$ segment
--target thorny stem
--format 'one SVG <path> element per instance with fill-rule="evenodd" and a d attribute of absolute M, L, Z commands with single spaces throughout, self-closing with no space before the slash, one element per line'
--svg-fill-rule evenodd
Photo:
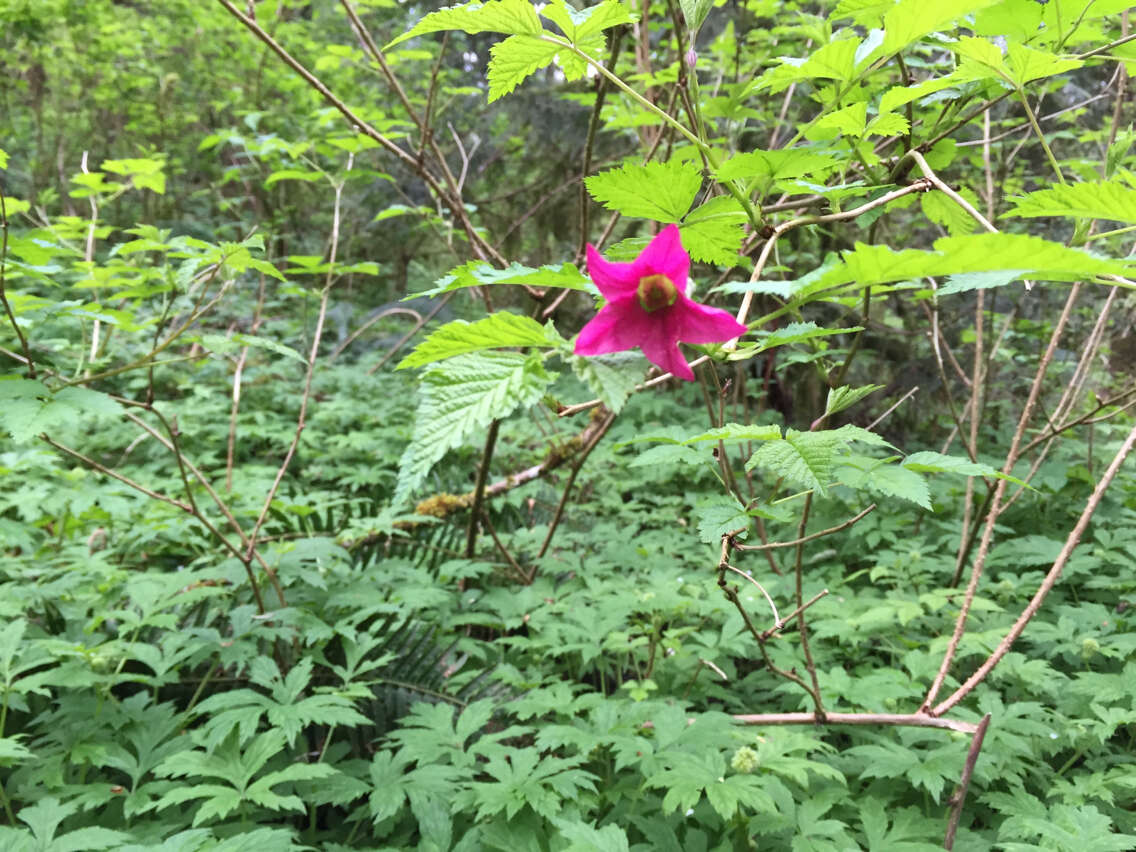
<path fill-rule="evenodd" d="M 1082 537 L 1095 511 L 1112 481 L 1136 443 L 1136 426 L 1127 436 L 1100 480 L 1055 561 L 1029 603 L 996 648 L 982 665 L 953 693 L 930 711 L 932 715 L 939 716 L 951 709 L 981 682 L 1005 655 L 1039 609 L 1045 598 L 1060 577 L 1062 571 Z"/>
<path fill-rule="evenodd" d="M 762 585 L 746 572 L 744 572 L 727 562 L 723 562 L 722 568 L 733 572 L 755 586 L 761 593 L 769 605 L 771 609 L 774 619 L 774 628 L 779 631 L 785 622 L 781 619 L 774 601 Z"/>
<path fill-rule="evenodd" d="M 756 726 L 804 724 L 821 725 L 887 725 L 934 728 L 973 734 L 977 727 L 974 723 L 917 714 L 849 713 L 827 712 L 822 716 L 814 713 L 802 712 L 755 714 L 734 714 L 733 719 L 739 723 Z"/>
<path fill-rule="evenodd" d="M 795 592 L 798 610 L 797 621 L 802 651 L 805 657 L 807 669 L 812 683 L 817 715 L 823 718 L 824 712 L 820 696 L 820 688 L 814 659 L 809 644 L 807 622 L 804 613 L 803 578 L 803 563 L 804 541 L 798 541 L 794 562 Z M 807 525 L 813 496 L 811 492 L 806 495 L 798 528 L 798 539 L 802 539 Z"/>
<path fill-rule="evenodd" d="M 530 582 L 528 573 L 523 569 L 501 541 L 491 520 L 488 511 L 483 508 L 481 514 L 483 520 L 490 535 L 499 551 L 506 560 L 521 582 L 527 585 Z"/>
<path fill-rule="evenodd" d="M 959 786 L 951 798 L 951 811 L 944 842 L 944 848 L 952 851 L 958 826 L 969 785 L 992 715 L 988 712 L 982 719 L 973 735 L 971 743 L 960 779 Z"/>
<path fill-rule="evenodd" d="M 1000 478 L 990 499 L 990 506 L 985 516 L 985 525 L 972 568 L 970 578 L 951 638 L 937 674 L 921 707 L 921 712 L 929 712 L 937 694 L 948 673 L 964 631 L 970 608 L 973 602 L 993 537 L 996 522 L 1001 513 L 1001 503 L 1006 491 L 1008 479 Z M 1061 314 L 1053 329 L 1047 348 L 1040 362 L 1008 451 L 1002 473 L 1010 475 L 1020 455 L 1019 450 L 1039 397 L 1044 378 L 1049 366 L 1055 355 L 1058 343 L 1079 294 L 1081 285 L 1078 281 L 1072 287 Z"/>

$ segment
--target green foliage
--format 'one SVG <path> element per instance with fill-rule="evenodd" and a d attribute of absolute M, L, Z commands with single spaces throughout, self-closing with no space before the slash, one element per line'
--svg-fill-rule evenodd
<path fill-rule="evenodd" d="M 686 215 L 699 191 L 702 181 L 697 166 L 689 161 L 673 159 L 664 163 L 651 162 L 644 166 L 630 164 L 589 177 L 585 182 L 592 197 L 607 208 L 626 216 L 651 219 L 666 223 L 677 223 Z"/>
<path fill-rule="evenodd" d="M 517 409 L 533 405 L 539 400 L 557 374 L 544 370 L 542 357 L 518 353 L 489 351 L 456 356 L 423 374 L 415 431 L 399 465 L 399 480 L 391 502 L 397 506 L 404 502 L 425 479 L 430 469 L 449 450 L 459 445 L 493 420 L 504 418 Z"/>
<path fill-rule="evenodd" d="M 1132 425 L 1134 115 L 1113 84 L 1136 71 L 1118 2 L 843 0 L 837 4 L 492 0 L 434 9 L 384 1 L 219 3 L 0 2 L 5 147 L 0 156 L 0 777 L 0 850 L 646 850 L 920 850 L 940 848 L 975 723 L 991 719 L 963 807 L 955 849 L 1132 849 L 1136 491 L 1122 467 L 1077 543 L 1068 538 Z M 580 358 L 570 339 L 595 312 L 585 246 L 628 261 L 662 223 L 675 223 L 691 260 L 691 294 L 744 319 L 746 335 L 706 350 L 692 386 L 652 372 L 645 358 L 666 312 L 617 329 L 625 350 Z M 1048 576 L 1055 582 L 1020 636 L 975 689 L 954 692 L 998 647 Z M 970 613 L 936 699 L 928 699 L 962 606 Z M 931 727 L 919 708 L 949 698 L 948 729 Z M 813 717 L 818 705 L 868 725 Z"/>

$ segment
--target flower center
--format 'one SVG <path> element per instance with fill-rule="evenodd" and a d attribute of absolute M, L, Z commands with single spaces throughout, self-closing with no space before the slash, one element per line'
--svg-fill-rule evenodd
<path fill-rule="evenodd" d="M 676 285 L 666 276 L 659 273 L 642 277 L 639 281 L 637 293 L 639 302 L 644 311 L 649 313 L 674 304 L 678 295 Z"/>

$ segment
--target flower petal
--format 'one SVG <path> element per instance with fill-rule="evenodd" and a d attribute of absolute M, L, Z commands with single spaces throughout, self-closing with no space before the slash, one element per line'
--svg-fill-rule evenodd
<path fill-rule="evenodd" d="M 686 294 L 690 264 L 689 254 L 683 249 L 679 229 L 675 224 L 669 224 L 656 235 L 630 266 L 636 282 L 641 278 L 649 275 L 660 274 L 664 275 L 674 283 L 679 293 Z"/>
<path fill-rule="evenodd" d="M 642 341 L 642 347 L 645 357 L 665 372 L 687 381 L 694 381 L 693 371 L 682 355 L 676 342 L 656 339 Z"/>
<path fill-rule="evenodd" d="M 648 314 L 641 309 L 634 295 L 609 303 L 580 330 L 574 349 L 576 355 L 595 355 L 632 349 L 640 346 L 642 341 L 651 335 L 653 325 Z"/>
<path fill-rule="evenodd" d="M 747 331 L 746 325 L 740 323 L 729 313 L 724 310 L 700 304 L 684 296 L 680 296 L 678 301 L 671 309 L 671 314 L 668 318 L 668 324 L 676 339 L 688 343 L 701 343 L 724 342 L 739 337 Z"/>
<path fill-rule="evenodd" d="M 633 271 L 634 263 L 617 263 L 608 261 L 589 243 L 587 247 L 587 271 L 601 293 L 609 302 L 636 291 L 640 276 Z"/>

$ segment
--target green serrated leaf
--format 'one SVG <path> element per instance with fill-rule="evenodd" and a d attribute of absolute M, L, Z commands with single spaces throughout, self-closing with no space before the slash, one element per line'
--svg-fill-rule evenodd
<path fill-rule="evenodd" d="M 1085 63 L 1081 60 L 1060 56 L 1051 52 L 1027 46 L 1015 40 L 1008 40 L 1005 66 L 1008 70 L 1010 79 L 1014 84 L 1020 87 L 1032 81 L 1052 76 L 1082 67 Z"/>
<path fill-rule="evenodd" d="M 545 41 L 538 37 L 527 35 L 512 35 L 491 47 L 491 57 L 488 68 L 488 80 L 489 84 L 488 101 L 492 102 L 511 92 L 530 75 L 551 63 L 561 48 L 558 44 Z"/>
<path fill-rule="evenodd" d="M 839 165 L 841 161 L 838 157 L 825 153 L 803 148 L 791 148 L 766 151 L 758 150 L 736 155 L 725 161 L 717 171 L 717 178 L 721 181 L 736 179 L 765 178 L 772 180 L 783 180 L 811 176 L 819 176 Z"/>
<path fill-rule="evenodd" d="M 826 415 L 833 415 L 850 407 L 875 391 L 882 389 L 885 385 L 877 385 L 873 384 L 856 388 L 845 386 L 829 389 L 826 406 Z"/>
<path fill-rule="evenodd" d="M 895 53 L 926 35 L 942 29 L 961 17 L 993 4 L 996 0 L 946 0 L 930 5 L 922 0 L 902 0 L 886 12 L 883 19 L 885 36 L 882 47 L 884 53 Z"/>
<path fill-rule="evenodd" d="M 711 263 L 726 267 L 735 265 L 738 261 L 738 255 L 745 237 L 744 226 L 747 221 L 747 215 L 737 200 L 730 196 L 717 196 L 689 213 L 680 226 L 681 243 L 695 261 Z"/>
<path fill-rule="evenodd" d="M 921 209 L 929 220 L 945 227 L 952 236 L 972 234 L 979 224 L 961 207 L 939 190 L 934 190 L 923 194 L 920 198 Z M 973 205 L 978 204 L 978 199 L 974 192 L 967 187 L 962 187 L 958 193 Z"/>
<path fill-rule="evenodd" d="M 733 496 L 718 496 L 696 507 L 694 513 L 700 538 L 704 542 L 710 544 L 718 543 L 723 536 L 740 529 L 738 538 L 743 539 L 747 536 L 750 519 L 744 506 Z"/>
<path fill-rule="evenodd" d="M 424 480 L 431 467 L 449 450 L 461 444 L 467 437 L 484 428 L 493 420 L 505 417 L 516 410 L 537 403 L 556 374 L 545 371 L 541 357 L 509 352 L 488 351 L 455 356 L 426 372 L 422 378 L 413 438 L 400 460 L 398 481 L 391 505 L 401 505 Z"/>
<path fill-rule="evenodd" d="M 422 34 L 448 30 L 459 30 L 472 34 L 483 32 L 496 32 L 508 34 L 539 34 L 542 28 L 536 12 L 529 0 L 488 0 L 488 2 L 473 2 L 438 10 L 427 15 L 408 32 L 389 43 L 386 50 L 406 40 Z"/>
<path fill-rule="evenodd" d="M 1017 273 L 1017 277 L 1044 280 L 1073 281 L 1100 274 L 1126 274 L 1136 265 L 1134 261 L 1109 259 L 1034 236 L 1002 233 L 981 233 L 963 236 L 940 238 L 931 251 L 912 249 L 893 250 L 889 246 L 857 244 L 855 248 L 843 253 L 840 260 L 793 292 L 797 299 L 852 283 L 859 287 L 921 278 L 927 276 L 937 277 L 965 273 L 1003 271 Z"/>
<path fill-rule="evenodd" d="M 994 468 L 986 464 L 972 462 L 966 458 L 950 456 L 931 451 L 921 451 L 908 456 L 902 461 L 902 466 L 910 470 L 921 472 L 947 472 L 970 476 L 994 476 L 998 473 Z"/>
<path fill-rule="evenodd" d="M 673 159 L 664 163 L 652 162 L 645 165 L 628 164 L 587 178 L 585 183 L 591 196 L 605 207 L 630 217 L 651 219 L 663 223 L 677 223 L 689 210 L 702 184 L 702 178 L 698 166 L 692 162 Z"/>
<path fill-rule="evenodd" d="M 441 327 L 429 335 L 408 355 L 398 364 L 397 369 L 405 369 L 420 366 L 467 353 L 491 349 L 534 346 L 547 348 L 556 345 L 557 341 L 552 336 L 556 332 L 550 327 L 545 327 L 528 317 L 503 311 L 499 311 L 472 323 L 461 320 L 455 320 Z"/>
<path fill-rule="evenodd" d="M 597 5 L 577 11 L 564 0 L 555 0 L 541 11 L 542 15 L 557 24 L 568 38 L 579 46 L 583 47 L 582 43 L 615 26 L 633 22 L 637 18 L 618 0 L 607 0 Z"/>
<path fill-rule="evenodd" d="M 770 333 L 766 336 L 759 338 L 755 349 L 746 349 L 747 354 L 756 354 L 776 347 L 799 343 L 819 338 L 860 331 L 862 327 L 853 327 L 845 329 L 832 329 L 822 328 L 812 321 L 801 323 L 790 323 L 785 326 Z"/>
<path fill-rule="evenodd" d="M 908 500 L 925 509 L 931 509 L 930 490 L 924 478 L 914 471 L 885 460 L 853 455 L 842 457 L 834 475 L 840 483 L 852 488 Z"/>
<path fill-rule="evenodd" d="M 1005 215 L 1020 217 L 1063 216 L 1094 218 L 1127 223 L 1136 223 L 1136 190 L 1114 180 L 1054 186 L 1043 190 L 1036 191 L 1012 200 L 1016 206 Z"/>
<path fill-rule="evenodd" d="M 761 466 L 776 475 L 784 477 L 796 485 L 825 494 L 827 485 L 832 479 L 836 455 L 844 444 L 832 431 L 816 432 L 800 432 L 789 428 L 783 440 L 766 442 L 750 457 L 745 466 L 747 472 Z"/>

